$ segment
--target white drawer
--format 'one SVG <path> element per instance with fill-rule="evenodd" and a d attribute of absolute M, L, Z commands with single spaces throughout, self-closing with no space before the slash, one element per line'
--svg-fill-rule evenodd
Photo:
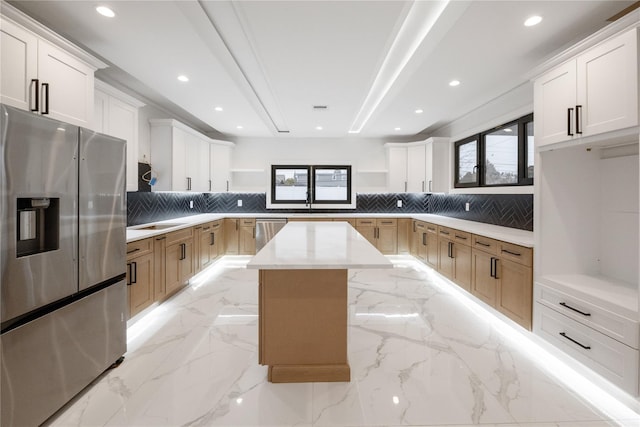
<path fill-rule="evenodd" d="M 591 328 L 549 308 L 542 304 L 536 302 L 534 317 L 534 332 L 555 346 L 584 364 L 596 372 L 634 396 L 638 396 L 638 376 L 639 354 L 637 350 L 623 344 Z"/>
<path fill-rule="evenodd" d="M 640 331 L 638 322 L 622 316 L 598 306 L 594 304 L 539 283 L 535 283 L 535 300 L 567 316 L 627 345 L 637 349 L 639 348 Z"/>

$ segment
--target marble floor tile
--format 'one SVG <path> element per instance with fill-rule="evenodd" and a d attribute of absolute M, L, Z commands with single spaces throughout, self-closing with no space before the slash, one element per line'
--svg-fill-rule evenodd
<path fill-rule="evenodd" d="M 345 383 L 272 384 L 266 380 L 267 368 L 257 363 L 258 293 L 258 273 L 243 267 L 250 257 L 226 257 L 191 280 L 191 285 L 151 311 L 128 328 L 128 350 L 123 364 L 103 375 L 45 424 L 51 426 L 317 426 L 486 426 L 573 427 L 640 426 L 640 415 L 628 410 L 624 418 L 613 417 L 550 374 L 531 354 L 470 306 L 458 299 L 451 283 L 407 257 L 391 257 L 396 268 L 388 270 L 355 270 L 349 272 L 349 358 L 352 382 Z"/>

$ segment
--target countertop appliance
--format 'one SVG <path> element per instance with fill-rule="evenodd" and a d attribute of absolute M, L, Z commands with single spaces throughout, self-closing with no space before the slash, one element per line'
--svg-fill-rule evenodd
<path fill-rule="evenodd" d="M 268 241 L 269 241 L 285 226 L 287 222 L 287 218 L 256 218 L 256 251 L 258 251 L 264 247 Z"/>
<path fill-rule="evenodd" d="M 111 365 L 118 361 L 126 351 L 126 240 L 125 141 L 0 104 L 0 200 L 0 291 L 1 405 L 2 425 L 13 426 L 40 425 Z"/>

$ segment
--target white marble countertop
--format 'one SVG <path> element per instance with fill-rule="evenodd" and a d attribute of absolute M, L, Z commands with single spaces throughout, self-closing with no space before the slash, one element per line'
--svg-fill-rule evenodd
<path fill-rule="evenodd" d="M 303 218 L 307 217 L 322 218 L 410 218 L 448 227 L 527 247 L 534 247 L 534 242 L 533 232 L 529 231 L 448 217 L 439 215 L 429 214 L 385 213 L 362 213 L 358 214 L 350 213 L 312 214 L 264 213 L 246 213 L 242 214 L 224 213 L 212 213 L 208 214 L 200 214 L 140 225 L 127 227 L 127 243 L 148 238 L 200 224 L 225 218 Z M 144 229 L 154 225 L 164 227 L 159 229 Z"/>
<path fill-rule="evenodd" d="M 393 264 L 347 222 L 290 222 L 272 238 L 247 264 L 247 269 L 336 269 L 393 268 Z"/>

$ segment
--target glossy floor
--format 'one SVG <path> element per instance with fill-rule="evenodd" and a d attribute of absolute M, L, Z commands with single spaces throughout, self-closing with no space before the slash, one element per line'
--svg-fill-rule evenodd
<path fill-rule="evenodd" d="M 248 258 L 228 257 L 192 280 L 192 285 L 129 327 L 129 350 L 122 365 L 102 376 L 48 423 L 54 426 L 445 426 L 483 425 L 569 426 L 640 425 L 640 416 L 617 402 L 578 393 L 568 386 L 548 372 L 549 365 L 535 347 L 521 344 L 473 303 L 460 297 L 451 284 L 443 280 L 438 274 L 405 258 L 395 257 L 393 270 L 350 270 L 349 358 L 353 377 L 350 383 L 273 384 L 266 381 L 266 368 L 257 364 L 257 271 L 243 268 Z M 588 387 L 577 385 L 580 391 Z"/>

